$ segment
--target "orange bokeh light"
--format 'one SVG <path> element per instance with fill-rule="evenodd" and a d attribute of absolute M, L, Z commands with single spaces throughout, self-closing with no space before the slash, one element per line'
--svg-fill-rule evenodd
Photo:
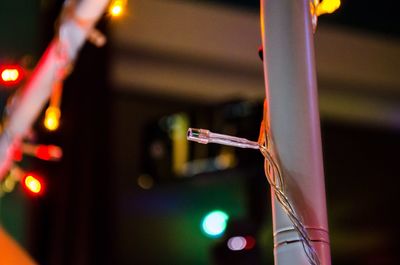
<path fill-rule="evenodd" d="M 108 12 L 112 17 L 120 17 L 123 13 L 125 8 L 126 2 L 127 1 L 121 0 L 114 0 L 109 7 Z"/>
<path fill-rule="evenodd" d="M 53 131 L 57 130 L 59 126 L 59 122 L 60 116 L 61 114 L 59 109 L 54 107 L 49 107 L 46 111 L 45 115 L 44 124 L 45 128 L 49 130 L 49 131 Z"/>

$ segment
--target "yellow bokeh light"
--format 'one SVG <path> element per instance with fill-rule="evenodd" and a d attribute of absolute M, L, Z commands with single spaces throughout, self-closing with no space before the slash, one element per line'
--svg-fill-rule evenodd
<path fill-rule="evenodd" d="M 4 182 L 4 188 L 5 188 L 7 192 L 11 192 L 14 188 L 15 184 L 15 180 L 14 182 L 11 178 L 7 178 Z"/>
<path fill-rule="evenodd" d="M 61 114 L 59 109 L 54 107 L 49 107 L 46 111 L 45 115 L 44 124 L 45 128 L 49 130 L 49 131 L 53 131 L 57 130 L 59 126 L 59 122 L 60 116 Z"/>
<path fill-rule="evenodd" d="M 116 0 L 112 2 L 109 8 L 109 14 L 113 17 L 119 17 L 123 14 L 125 6 L 125 1 L 120 0 Z"/>
<path fill-rule="evenodd" d="M 4 192 L 10 192 L 14 189 L 15 185 L 15 181 L 12 177 L 8 176 L 7 177 L 2 184 L 3 184 L 2 187 Z"/>
<path fill-rule="evenodd" d="M 112 16 L 117 17 L 121 15 L 122 13 L 122 7 L 120 6 L 115 6 L 111 8 L 110 12 Z"/>
<path fill-rule="evenodd" d="M 6 69 L 2 71 L 1 76 L 2 80 L 7 82 L 16 81 L 19 77 L 19 71 L 16 69 Z"/>
<path fill-rule="evenodd" d="M 324 14 L 328 14 L 332 13 L 340 7 L 341 3 L 341 1 L 339 0 L 324 0 L 318 4 L 316 9 L 316 13 L 318 16 Z"/>
<path fill-rule="evenodd" d="M 28 175 L 25 179 L 24 184 L 25 182 L 25 185 L 31 192 L 36 193 L 36 194 L 41 192 L 42 188 L 42 186 L 39 180 L 32 176 L 33 175 Z"/>
<path fill-rule="evenodd" d="M 152 177 L 148 175 L 142 175 L 138 177 L 137 182 L 140 187 L 144 189 L 151 189 L 153 187 L 154 183 L 154 181 Z"/>

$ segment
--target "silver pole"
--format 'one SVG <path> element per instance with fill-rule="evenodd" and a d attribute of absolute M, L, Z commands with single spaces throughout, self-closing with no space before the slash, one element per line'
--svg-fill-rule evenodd
<path fill-rule="evenodd" d="M 273 143 L 273 150 L 286 180 L 286 188 L 288 195 L 305 226 L 316 250 L 321 264 L 326 265 L 331 265 L 325 195 L 318 104 L 314 54 L 314 48 L 312 26 L 310 12 L 310 0 L 261 0 L 261 26 L 263 46 L 265 87 L 269 108 L 269 116 L 270 132 Z M 309 261 L 303 249 L 300 239 L 289 219 L 278 203 L 274 195 L 272 197 L 275 265 L 308 265 Z"/>

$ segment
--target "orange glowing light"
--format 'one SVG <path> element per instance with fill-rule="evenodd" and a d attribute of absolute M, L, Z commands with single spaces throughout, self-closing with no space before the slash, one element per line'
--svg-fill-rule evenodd
<path fill-rule="evenodd" d="M 50 106 L 46 111 L 45 115 L 44 124 L 45 128 L 49 130 L 50 131 L 54 131 L 58 129 L 59 125 L 59 121 L 61 113 L 59 109 L 59 108 Z"/>
<path fill-rule="evenodd" d="M 118 5 L 117 6 L 113 6 L 110 11 L 110 13 L 113 15 L 111 16 L 117 17 L 121 15 L 122 13 L 122 7 Z"/>
<path fill-rule="evenodd" d="M 112 2 L 109 8 L 109 14 L 113 17 L 119 17 L 123 14 L 125 6 L 125 1 L 121 0 L 116 0 Z"/>
<path fill-rule="evenodd" d="M 24 182 L 25 186 L 27 190 L 34 194 L 35 194 L 39 195 L 43 190 L 43 186 L 41 182 L 38 178 L 31 174 L 29 174 L 25 177 Z"/>

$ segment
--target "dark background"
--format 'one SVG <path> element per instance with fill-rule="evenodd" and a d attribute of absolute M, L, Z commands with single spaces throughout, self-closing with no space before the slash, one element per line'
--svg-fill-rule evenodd
<path fill-rule="evenodd" d="M 147 93 L 117 91 L 110 77 L 110 60 L 116 50 L 111 42 L 99 49 L 85 44 L 73 73 L 65 83 L 62 107 L 63 114 L 61 130 L 53 134 L 46 133 L 39 123 L 35 126 L 38 142 L 55 143 L 63 147 L 64 157 L 60 163 L 41 162 L 33 159 L 24 162 L 26 166 L 44 173 L 49 191 L 40 198 L 26 197 L 20 189 L 2 198 L 1 217 L 4 227 L 42 264 L 272 264 L 272 231 L 269 187 L 263 175 L 262 158 L 259 153 L 251 150 L 224 150 L 218 145 L 201 146 L 189 143 L 189 160 L 207 159 L 211 161 L 223 151 L 235 158 L 235 163 L 222 170 L 209 163 L 191 177 L 178 175 L 171 167 L 173 141 L 169 134 L 177 116 L 186 118 L 192 127 L 201 127 L 254 139 L 261 119 L 262 102 L 244 102 L 240 100 L 212 103 L 158 96 Z M 328 209 L 333 264 L 398 264 L 397 240 L 399 232 L 396 214 L 398 207 L 398 151 L 400 147 L 400 127 L 354 123 L 323 117 L 321 124 Z M 29 52 L 34 59 L 39 57 L 53 33 L 52 22 L 59 12 L 61 2 L 44 1 L 31 7 L 23 0 L 14 2 L 24 6 L 34 22 L 30 30 L 16 24 L 12 31 L 8 29 L 17 19 L 5 12 L 0 16 L 2 35 L 7 41 L 1 40 L 1 57 L 17 58 Z M 342 2 L 342 7 L 336 13 L 320 19 L 320 23 L 349 28 L 390 38 L 398 38 L 400 25 L 393 1 L 378 2 L 354 0 Z M 222 209 L 230 215 L 227 231 L 221 239 L 206 238 L 200 229 L 201 218 L 208 212 L 215 209 Z M 227 249 L 226 240 L 231 236 L 247 234 L 256 237 L 256 247 L 250 251 L 232 252 Z M 258 12 L 258 1 L 220 1 L 216 4 Z M 151 189 L 141 187 L 138 178 L 144 175 L 151 178 Z M 107 34 L 112 34 L 106 18 L 98 26 Z M 25 38 L 36 40 L 30 44 L 15 46 Z M 11 91 L 1 91 L 3 103 Z M 150 149 L 157 146 L 162 154 L 156 155 Z"/>

